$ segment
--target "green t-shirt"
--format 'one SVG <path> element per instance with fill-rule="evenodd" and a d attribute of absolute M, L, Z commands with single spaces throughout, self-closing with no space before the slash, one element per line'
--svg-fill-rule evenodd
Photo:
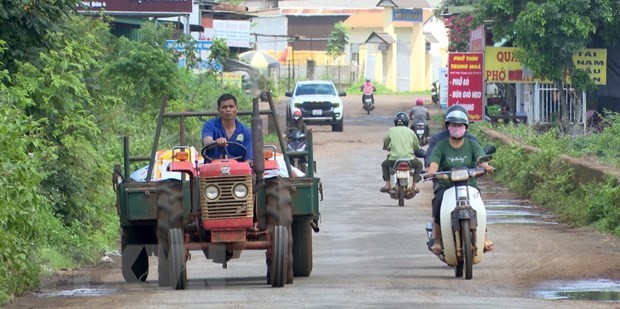
<path fill-rule="evenodd" d="M 420 148 L 417 136 L 411 129 L 406 126 L 397 126 L 389 129 L 388 134 L 384 138 L 383 148 L 389 150 L 388 160 L 396 160 L 406 158 L 410 160 L 414 159 L 413 151 Z"/>
<path fill-rule="evenodd" d="M 476 167 L 476 159 L 485 155 L 484 151 L 478 143 L 469 139 L 465 138 L 462 146 L 458 148 L 455 148 L 451 146 L 448 139 L 438 142 L 430 155 L 430 162 L 436 162 L 439 166 L 439 171 L 448 171 L 456 167 L 463 167 L 472 168 Z M 439 185 L 443 187 L 450 187 L 451 183 L 446 180 L 438 180 Z M 470 178 L 468 184 L 476 187 L 477 183 L 475 178 Z"/>

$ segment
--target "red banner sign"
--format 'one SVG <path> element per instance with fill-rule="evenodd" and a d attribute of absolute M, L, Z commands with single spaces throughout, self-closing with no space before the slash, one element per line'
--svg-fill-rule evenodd
<path fill-rule="evenodd" d="M 448 107 L 456 104 L 464 106 L 468 112 L 470 121 L 482 121 L 483 117 L 483 57 L 483 53 L 450 53 L 448 59 Z"/>
<path fill-rule="evenodd" d="M 109 13 L 120 12 L 126 13 L 129 12 L 138 12 L 143 13 L 154 12 L 163 13 L 161 12 L 180 13 L 192 13 L 192 0 L 102 0 L 100 1 L 78 1 L 77 6 L 77 11 L 99 11 L 104 10 Z"/>

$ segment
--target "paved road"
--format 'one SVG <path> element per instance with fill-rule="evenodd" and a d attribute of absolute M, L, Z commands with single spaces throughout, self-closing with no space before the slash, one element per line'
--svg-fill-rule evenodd
<path fill-rule="evenodd" d="M 97 308 L 101 307 L 130 308 L 408 308 L 416 307 L 469 308 L 555 308 L 614 307 L 610 303 L 546 300 L 533 296 L 532 291 L 549 280 L 584 278 L 589 274 L 597 278 L 607 272 L 608 278 L 619 279 L 618 263 L 620 256 L 618 251 L 605 250 L 603 242 L 588 231 L 567 232 L 565 227 L 544 222 L 519 224 L 500 223 L 489 226 L 489 232 L 498 247 L 495 251 L 485 255 L 482 263 L 474 266 L 474 280 L 455 278 L 454 271 L 428 252 L 425 246 L 425 226 L 430 216 L 430 183 L 421 184 L 422 193 L 398 208 L 397 201 L 378 191 L 382 183 L 379 166 L 386 153 L 380 149 L 382 137 L 391 125 L 394 112 L 409 108 L 416 97 L 396 96 L 378 96 L 376 110 L 370 115 L 363 114 L 358 97 L 347 97 L 344 133 L 331 133 L 328 127 L 315 126 L 316 159 L 325 190 L 325 199 L 322 203 L 321 231 L 314 238 L 314 270 L 309 278 L 295 278 L 294 284 L 281 288 L 272 288 L 265 283 L 264 251 L 244 251 L 240 259 L 231 261 L 226 270 L 208 261 L 197 251 L 189 263 L 189 286 L 187 290 L 177 291 L 157 287 L 156 275 L 152 275 L 145 284 L 127 284 L 123 282 L 118 263 L 81 271 L 81 275 L 57 281 L 33 296 L 18 299 L 13 307 L 20 308 Z M 583 261 L 597 262 L 591 257 L 575 257 L 588 251 L 610 264 L 609 269 L 599 269 L 594 273 L 579 268 Z M 510 201 L 512 196 L 488 180 L 484 185 L 492 197 Z M 156 274 L 156 258 L 151 258 L 151 274 Z"/>

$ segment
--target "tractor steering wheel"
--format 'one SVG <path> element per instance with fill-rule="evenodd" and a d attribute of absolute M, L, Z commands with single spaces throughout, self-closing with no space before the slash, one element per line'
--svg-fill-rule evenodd
<path fill-rule="evenodd" d="M 241 158 L 245 156 L 247 152 L 247 150 L 242 144 L 235 142 L 228 141 L 226 146 L 219 146 L 216 141 L 212 141 L 203 147 L 201 151 L 201 155 L 202 155 L 204 159 L 204 163 L 207 163 L 207 160 L 211 161 L 211 162 L 215 160 L 215 158 L 213 158 L 208 155 L 209 151 L 210 150 L 216 147 L 220 147 L 224 149 L 225 153 L 225 158 L 232 159 L 230 160 L 235 160 Z M 228 151 L 228 147 L 231 145 L 238 147 L 242 150 L 242 154 L 238 156 L 234 157 L 228 157 L 230 156 Z"/>

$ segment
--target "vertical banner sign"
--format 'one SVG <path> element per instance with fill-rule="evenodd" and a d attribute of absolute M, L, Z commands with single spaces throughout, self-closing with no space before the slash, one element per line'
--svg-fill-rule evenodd
<path fill-rule="evenodd" d="M 483 85 L 483 53 L 450 53 L 448 59 L 448 107 L 456 104 L 461 105 L 467 109 L 470 121 L 482 121 L 483 117 L 483 99 L 482 95 Z"/>
<path fill-rule="evenodd" d="M 469 51 L 472 52 L 484 52 L 486 43 L 485 40 L 486 38 L 485 27 L 486 26 L 482 25 L 470 31 L 470 38 Z"/>
<path fill-rule="evenodd" d="M 446 110 L 448 106 L 448 68 L 446 67 L 442 67 L 440 68 L 439 69 L 439 87 L 440 109 L 442 110 Z"/>

